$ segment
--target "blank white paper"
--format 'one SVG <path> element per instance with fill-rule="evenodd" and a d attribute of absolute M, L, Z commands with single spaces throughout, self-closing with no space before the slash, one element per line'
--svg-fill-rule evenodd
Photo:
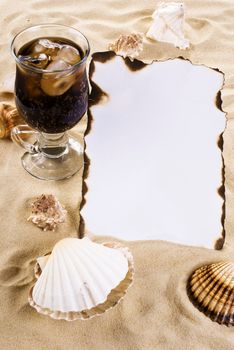
<path fill-rule="evenodd" d="M 222 183 L 222 156 L 217 144 L 219 136 L 224 130 L 226 121 L 225 114 L 216 107 L 215 98 L 223 83 L 223 74 L 203 66 L 194 65 L 187 61 L 178 59 L 161 62 L 155 62 L 136 72 L 130 71 L 122 58 L 116 57 L 105 63 L 95 62 L 95 70 L 92 80 L 110 96 L 106 103 L 93 106 L 91 110 L 93 117 L 92 129 L 86 137 L 86 152 L 90 160 L 89 176 L 86 181 L 88 188 L 86 195 L 86 203 L 81 212 L 87 231 L 97 235 L 108 235 L 127 240 L 139 240 L 160 239 L 190 245 L 213 247 L 216 239 L 221 236 L 222 228 L 221 220 L 223 200 L 217 192 Z"/>

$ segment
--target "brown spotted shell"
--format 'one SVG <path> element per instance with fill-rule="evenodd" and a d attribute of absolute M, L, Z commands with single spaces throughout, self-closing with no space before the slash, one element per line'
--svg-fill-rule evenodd
<path fill-rule="evenodd" d="M 188 292 L 191 300 L 197 308 L 214 321 L 227 326 L 234 326 L 234 262 L 219 262 L 203 266 L 195 270 L 190 277 L 188 283 Z"/>
<path fill-rule="evenodd" d="M 10 136 L 11 129 L 20 122 L 21 119 L 16 108 L 13 106 L 9 104 L 5 103 L 0 103 L 0 138 L 6 138 Z"/>

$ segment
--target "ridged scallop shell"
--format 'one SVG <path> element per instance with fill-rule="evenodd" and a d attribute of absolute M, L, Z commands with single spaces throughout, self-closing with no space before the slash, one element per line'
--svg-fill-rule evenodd
<path fill-rule="evenodd" d="M 153 14 L 153 22 L 150 27 L 146 35 L 149 38 L 158 41 L 170 43 L 177 47 L 181 49 L 185 49 L 189 47 L 189 40 L 185 39 L 184 32 L 184 7 L 183 3 L 167 2 L 169 3 L 161 3 L 157 8 Z"/>
<path fill-rule="evenodd" d="M 82 239 L 72 238 L 66 238 L 58 242 L 50 255 L 39 259 L 35 269 L 35 274 L 39 278 L 30 291 L 29 298 L 30 305 L 35 308 L 38 312 L 56 319 L 62 319 L 70 321 L 78 319 L 86 319 L 103 313 L 117 304 L 125 294 L 128 287 L 131 285 L 133 277 L 133 261 L 132 256 L 128 249 L 115 244 L 116 243 L 104 244 L 95 243 L 86 237 Z"/>
<path fill-rule="evenodd" d="M 195 306 L 207 316 L 211 318 L 212 320 L 225 325 L 230 326 L 234 325 L 234 262 L 220 262 L 203 266 L 194 271 L 188 282 L 188 292 L 191 300 Z"/>
<path fill-rule="evenodd" d="M 15 126 L 21 121 L 21 119 L 16 108 L 13 106 L 6 103 L 1 103 L 0 106 L 0 138 L 6 138 L 10 136 L 11 129 Z"/>

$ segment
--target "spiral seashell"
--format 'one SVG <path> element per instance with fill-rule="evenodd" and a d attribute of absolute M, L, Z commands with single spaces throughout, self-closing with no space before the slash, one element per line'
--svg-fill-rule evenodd
<path fill-rule="evenodd" d="M 185 38 L 184 29 L 184 4 L 176 2 L 163 2 L 158 5 L 155 11 L 152 16 L 153 18 L 153 22 L 150 27 L 145 36 L 153 40 L 158 41 L 170 43 L 177 47 L 181 49 L 185 49 L 189 48 L 189 41 Z"/>
<path fill-rule="evenodd" d="M 4 103 L 0 103 L 0 138 L 6 138 L 10 136 L 11 129 L 18 124 L 21 120 L 21 119 L 16 108 L 14 106 Z"/>
<path fill-rule="evenodd" d="M 191 300 L 197 308 L 214 321 L 227 326 L 234 326 L 234 262 L 220 262 L 203 266 L 195 270 L 190 277 L 188 283 L 188 293 Z"/>
<path fill-rule="evenodd" d="M 105 244 L 95 243 L 86 237 L 82 239 L 72 238 L 67 238 L 63 239 L 56 244 L 51 254 L 38 258 L 37 263 L 34 270 L 37 281 L 30 291 L 29 296 L 29 303 L 33 307 L 40 313 L 55 319 L 63 319 L 69 321 L 80 319 L 86 319 L 103 313 L 117 304 L 122 299 L 132 282 L 133 276 L 133 261 L 131 253 L 128 249 L 113 242 Z"/>

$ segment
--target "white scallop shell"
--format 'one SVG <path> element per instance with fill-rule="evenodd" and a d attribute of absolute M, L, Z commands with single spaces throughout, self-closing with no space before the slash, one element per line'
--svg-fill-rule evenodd
<path fill-rule="evenodd" d="M 43 258 L 39 258 L 38 263 L 41 269 L 41 275 L 37 265 L 36 274 L 39 278 L 31 290 L 29 297 L 29 303 L 40 313 L 47 314 L 53 318 L 71 320 L 88 318 L 104 312 L 115 305 L 124 295 L 128 286 L 132 283 L 133 269 L 132 256 L 126 248 L 118 247 L 113 248 L 102 244 L 94 243 L 87 237 L 82 239 L 72 238 L 66 238 L 58 242 L 50 255 Z"/>
<path fill-rule="evenodd" d="M 167 2 L 169 3 L 161 3 L 153 14 L 153 22 L 146 35 L 148 38 L 159 41 L 171 43 L 175 46 L 181 49 L 185 49 L 189 47 L 189 41 L 185 38 L 184 31 L 184 7 L 183 3 Z"/>

